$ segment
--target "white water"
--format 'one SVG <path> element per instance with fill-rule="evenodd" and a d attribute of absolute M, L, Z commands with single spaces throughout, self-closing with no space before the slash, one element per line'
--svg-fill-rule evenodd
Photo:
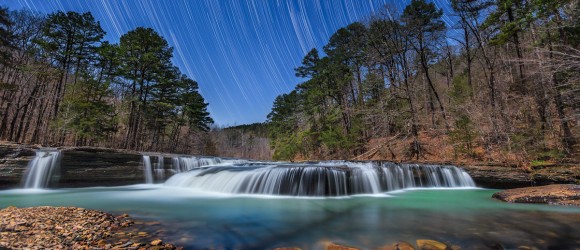
<path fill-rule="evenodd" d="M 166 176 L 166 170 L 173 174 L 185 172 L 205 166 L 231 166 L 234 164 L 244 163 L 248 161 L 245 160 L 233 159 L 226 159 L 215 157 L 178 156 L 171 157 L 171 164 L 166 167 L 164 157 L 159 155 L 143 155 L 143 169 L 146 184 L 160 183 L 164 181 Z M 157 162 L 152 164 L 151 157 L 155 157 Z"/>
<path fill-rule="evenodd" d="M 35 189 L 46 188 L 53 176 L 53 174 L 60 164 L 60 159 L 61 155 L 60 151 L 48 150 L 40 150 L 36 152 L 36 156 L 29 163 L 26 171 L 23 177 L 25 189 Z"/>
<path fill-rule="evenodd" d="M 143 158 L 143 166 L 145 181 L 145 183 L 150 184 L 154 183 L 153 182 L 152 168 L 150 158 L 150 156 L 146 155 L 144 155 Z"/>
<path fill-rule="evenodd" d="M 157 164 L 155 166 L 155 174 L 157 178 L 163 180 L 165 176 L 164 162 L 164 158 L 163 156 L 159 156 L 157 160 Z"/>
<path fill-rule="evenodd" d="M 363 163 L 353 162 L 334 161 L 309 164 L 276 164 L 270 163 L 244 164 L 236 164 L 202 167 L 186 172 L 174 175 L 166 181 L 164 185 L 192 188 L 198 190 L 227 193 L 311 196 L 342 196 L 358 194 L 376 194 L 394 190 L 421 187 L 475 187 L 475 183 L 465 171 L 453 166 L 382 163 L 374 162 Z"/>

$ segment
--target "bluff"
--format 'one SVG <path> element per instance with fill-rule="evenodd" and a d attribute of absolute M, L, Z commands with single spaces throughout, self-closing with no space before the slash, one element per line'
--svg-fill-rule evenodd
<path fill-rule="evenodd" d="M 49 187 L 75 187 L 98 186 L 125 185 L 143 183 L 142 154 L 134 151 L 89 147 L 64 147 L 60 149 L 62 153 L 60 168 L 57 172 L 59 176 L 59 181 L 50 185 Z M 39 147 L 19 144 L 8 143 L 0 144 L 0 188 L 10 188 L 19 186 L 22 178 L 29 162 L 34 158 Z"/>

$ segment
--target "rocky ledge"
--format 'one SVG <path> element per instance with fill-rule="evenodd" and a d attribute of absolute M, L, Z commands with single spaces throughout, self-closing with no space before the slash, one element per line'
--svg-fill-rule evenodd
<path fill-rule="evenodd" d="M 49 188 L 70 187 L 105 186 L 113 186 L 143 183 L 142 154 L 138 152 L 129 150 L 89 147 L 61 147 L 62 156 L 58 173 L 58 181 L 51 182 Z M 35 157 L 36 151 L 41 147 L 14 143 L 4 142 L 0 142 L 0 189 L 13 188 L 21 186 L 21 181 L 28 164 Z"/>
<path fill-rule="evenodd" d="M 512 189 L 495 193 L 492 197 L 498 200 L 515 203 L 537 203 L 542 204 L 563 205 L 580 206 L 580 185 L 562 184 L 554 185 L 531 187 Z"/>
<path fill-rule="evenodd" d="M 542 185 L 559 184 L 580 184 L 580 164 L 557 164 L 525 168 L 514 166 L 507 164 L 477 164 L 471 165 L 458 166 L 466 171 L 473 179 L 479 187 L 501 189 L 518 188 Z"/>
<path fill-rule="evenodd" d="M 0 249 L 124 249 L 141 249 L 145 250 L 182 249 L 171 244 L 166 244 L 161 239 L 146 237 L 150 234 L 146 232 L 131 232 L 134 223 L 127 214 L 116 216 L 98 211 L 72 207 L 53 207 L 44 206 L 40 207 L 21 208 L 11 207 L 0 210 Z"/>
<path fill-rule="evenodd" d="M 90 147 L 61 147 L 62 155 L 58 181 L 52 181 L 48 188 L 103 186 L 116 186 L 143 183 L 144 179 L 143 172 L 142 153 L 130 150 Z M 470 165 L 458 165 L 467 171 L 479 187 L 494 188 L 502 189 L 554 184 L 580 184 L 580 163 L 556 164 L 524 168 L 502 163 L 481 163 Z M 21 186 L 21 180 L 29 161 L 33 159 L 39 146 L 5 142 L 0 142 L 0 189 L 14 188 Z M 165 164 L 171 164 L 171 154 L 151 153 L 168 157 Z M 434 162 L 430 164 L 454 165 L 454 162 Z"/>

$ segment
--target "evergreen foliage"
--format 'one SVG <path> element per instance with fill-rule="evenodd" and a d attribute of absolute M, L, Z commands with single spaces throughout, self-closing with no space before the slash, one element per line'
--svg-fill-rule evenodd
<path fill-rule="evenodd" d="M 43 17 L 31 12 L 0 9 L 1 50 L 13 56 L 2 61 L 0 72 L 5 88 L 0 89 L 1 133 L 2 139 L 50 145 L 97 145 L 142 150 L 191 152 L 196 138 L 203 138 L 199 133 L 205 133 L 213 122 L 207 110 L 207 104 L 199 92 L 198 83 L 182 74 L 171 62 L 173 50 L 164 38 L 151 28 L 139 27 L 123 35 L 118 45 L 103 41 L 105 32 L 90 13 L 56 12 Z M 198 149 L 208 143 L 200 139 Z"/>
<path fill-rule="evenodd" d="M 434 3 L 423 0 L 413 0 L 400 12 L 387 7 L 365 24 L 356 22 L 337 30 L 324 47 L 324 57 L 314 48 L 305 56 L 300 67 L 296 68 L 296 75 L 304 79 L 292 92 L 278 96 L 268 117 L 270 138 L 274 159 L 349 159 L 368 151 L 369 142 L 374 140 L 390 142 L 396 140 L 409 142 L 404 154 L 397 156 L 390 150 L 393 159 L 418 159 L 438 152 L 426 152 L 424 146 L 431 137 L 446 138 L 445 144 L 452 146 L 456 156 L 493 161 L 498 152 L 509 160 L 534 159 L 554 150 L 565 153 L 566 157 L 573 157 L 577 151 L 577 117 L 580 86 L 578 54 L 579 5 L 573 1 L 469 0 L 451 0 L 452 16 L 458 23 L 448 28 L 442 20 L 442 11 Z"/>

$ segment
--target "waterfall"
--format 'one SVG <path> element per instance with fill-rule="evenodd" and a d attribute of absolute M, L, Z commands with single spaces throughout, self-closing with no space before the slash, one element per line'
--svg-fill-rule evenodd
<path fill-rule="evenodd" d="M 248 160 L 232 159 L 227 159 L 216 157 L 207 157 L 185 156 L 172 156 L 170 165 L 166 166 L 164 156 L 158 155 L 149 155 L 143 154 L 143 167 L 145 183 L 150 184 L 157 182 L 162 182 L 165 180 L 167 171 L 173 174 L 185 172 L 202 167 L 207 166 L 228 165 L 230 166 L 234 164 L 244 163 Z M 152 163 L 151 157 L 154 157 Z"/>
<path fill-rule="evenodd" d="M 212 165 L 216 165 L 224 163 L 230 163 L 230 160 L 224 160 L 220 158 L 216 157 L 206 157 L 184 156 L 177 156 L 172 158 L 172 169 L 174 173 L 179 173 L 189 171 L 200 167 Z"/>
<path fill-rule="evenodd" d="M 46 188 L 50 182 L 56 169 L 58 168 L 60 164 L 61 152 L 56 150 L 38 150 L 35 157 L 28 163 L 27 169 L 23 177 L 24 188 L 31 189 L 35 189 Z"/>
<path fill-rule="evenodd" d="M 203 190 L 228 193 L 264 194 L 273 195 L 313 196 L 342 196 L 358 194 L 374 194 L 401 189 L 419 187 L 475 187 L 475 183 L 466 172 L 454 166 L 423 165 L 411 164 L 401 164 L 374 162 L 363 163 L 355 162 L 322 162 L 311 164 L 281 164 L 275 163 L 241 164 L 232 164 L 228 166 L 213 166 L 196 168 L 188 172 L 174 175 L 166 181 L 164 185 L 187 187 Z"/>
<path fill-rule="evenodd" d="M 145 180 L 145 183 L 150 184 L 154 183 L 153 182 L 152 168 L 151 163 L 150 156 L 146 155 L 143 155 L 143 164 L 144 168 L 143 168 Z"/>
<path fill-rule="evenodd" d="M 164 162 L 164 157 L 162 156 L 158 156 L 157 160 L 157 164 L 155 166 L 155 175 L 157 179 L 162 180 L 163 180 L 165 175 Z"/>

